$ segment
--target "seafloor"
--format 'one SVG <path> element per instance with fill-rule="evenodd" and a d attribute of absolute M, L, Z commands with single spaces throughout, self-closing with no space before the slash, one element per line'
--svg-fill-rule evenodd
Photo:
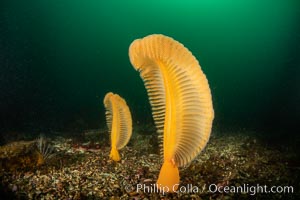
<path fill-rule="evenodd" d="M 114 162 L 109 159 L 110 148 L 107 133 L 103 130 L 88 130 L 76 137 L 65 133 L 57 133 L 47 139 L 44 147 L 53 147 L 48 150 L 51 156 L 42 163 L 38 159 L 38 151 L 46 151 L 46 149 L 37 148 L 36 141 L 16 141 L 0 147 L 0 168 L 1 194 L 4 199 L 250 199 L 299 199 L 300 180 L 299 175 L 300 168 L 298 154 L 296 150 L 296 145 L 282 145 L 270 142 L 265 138 L 260 137 L 260 134 L 250 132 L 232 133 L 213 133 L 208 144 L 201 154 L 187 167 L 180 169 L 180 191 L 176 193 L 161 194 L 154 186 L 159 174 L 162 159 L 159 154 L 159 148 L 155 134 L 134 134 L 129 144 L 121 152 L 121 162 Z M 275 193 L 255 190 L 258 185 L 265 187 L 269 191 L 272 186 L 279 186 L 279 192 Z M 227 186 L 231 191 L 212 192 L 217 186 L 221 188 Z M 238 187 L 246 190 L 235 192 L 231 190 Z M 293 186 L 291 191 L 284 190 L 284 186 Z"/>

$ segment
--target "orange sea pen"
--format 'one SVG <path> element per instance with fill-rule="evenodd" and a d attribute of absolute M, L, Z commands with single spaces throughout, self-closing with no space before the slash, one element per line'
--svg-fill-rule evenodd
<path fill-rule="evenodd" d="M 120 159 L 120 155 L 118 151 L 119 150 L 123 148 L 128 143 L 130 138 L 132 134 L 132 120 L 130 111 L 127 105 L 125 100 L 118 95 L 110 92 L 108 93 L 107 93 L 104 99 L 104 105 L 106 109 L 106 120 L 109 131 L 111 135 L 111 147 L 110 158 L 115 161 L 119 161 Z"/>
<path fill-rule="evenodd" d="M 159 187 L 168 187 L 169 191 L 177 191 L 179 183 L 179 172 L 178 168 L 191 162 L 201 151 L 207 143 L 210 136 L 214 114 L 211 94 L 208 82 L 205 75 L 202 71 L 198 62 L 191 52 L 180 43 L 169 37 L 162 35 L 154 34 L 132 42 L 129 49 L 129 54 L 130 60 L 134 68 L 140 72 L 140 76 L 144 81 L 152 108 L 152 113 L 158 133 L 163 134 L 163 152 L 164 162 L 161 169 L 157 183 Z"/>

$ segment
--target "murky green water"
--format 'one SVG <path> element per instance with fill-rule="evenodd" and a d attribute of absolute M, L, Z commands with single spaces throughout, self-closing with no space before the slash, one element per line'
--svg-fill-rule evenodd
<path fill-rule="evenodd" d="M 268 130 L 285 132 L 288 127 L 295 126 L 299 118 L 299 71 L 299 42 L 300 38 L 299 25 L 299 2 L 295 0 L 279 1 L 177 1 L 94 1 L 63 0 L 59 1 L 2 1 L 0 8 L 0 110 L 1 127 L 6 130 L 59 129 L 74 127 L 81 129 L 105 126 L 104 110 L 102 102 L 104 95 L 109 91 L 118 93 L 126 99 L 132 111 L 134 123 L 152 123 L 151 112 L 146 92 L 138 73 L 131 66 L 128 56 L 128 47 L 133 40 L 154 33 L 160 33 L 170 36 L 184 44 L 196 56 L 208 78 L 213 96 L 215 114 L 214 129 L 236 129 Z"/>

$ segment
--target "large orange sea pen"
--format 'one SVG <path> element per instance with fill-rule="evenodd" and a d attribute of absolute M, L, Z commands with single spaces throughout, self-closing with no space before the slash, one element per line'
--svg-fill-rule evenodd
<path fill-rule="evenodd" d="M 210 136 L 214 114 L 211 93 L 207 79 L 202 71 L 198 62 L 191 52 L 180 43 L 169 37 L 158 34 L 154 34 L 132 42 L 129 49 L 129 54 L 130 60 L 134 68 L 139 71 L 147 90 L 152 109 L 153 116 L 158 133 L 163 134 L 163 152 L 164 162 L 161 169 L 157 183 L 161 187 L 168 187 L 169 191 L 177 191 L 179 183 L 179 172 L 178 168 L 189 163 L 198 155 L 208 142 Z"/>

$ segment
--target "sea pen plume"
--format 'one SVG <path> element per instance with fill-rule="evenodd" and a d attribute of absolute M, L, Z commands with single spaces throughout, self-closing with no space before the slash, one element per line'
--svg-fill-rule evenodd
<path fill-rule="evenodd" d="M 120 157 L 119 150 L 126 146 L 129 141 L 132 134 L 132 120 L 130 111 L 126 103 L 126 101 L 117 94 L 114 94 L 110 92 L 108 93 L 107 93 L 104 99 L 104 104 L 106 111 L 106 120 L 108 128 L 110 133 L 111 143 L 111 147 L 110 158 L 115 161 L 119 161 L 121 159 Z"/>
<path fill-rule="evenodd" d="M 130 60 L 134 68 L 141 73 L 140 75 L 144 82 L 152 109 L 152 113 L 158 134 L 163 134 L 163 155 L 164 161 L 157 182 L 161 187 L 168 187 L 170 192 L 174 192 L 178 189 L 179 179 L 179 172 L 178 167 L 186 165 L 192 161 L 201 151 L 206 145 L 210 136 L 214 114 L 211 93 L 207 79 L 198 62 L 191 52 L 180 43 L 169 37 L 158 34 L 153 34 L 137 40 L 133 41 L 129 49 L 129 54 Z"/>

